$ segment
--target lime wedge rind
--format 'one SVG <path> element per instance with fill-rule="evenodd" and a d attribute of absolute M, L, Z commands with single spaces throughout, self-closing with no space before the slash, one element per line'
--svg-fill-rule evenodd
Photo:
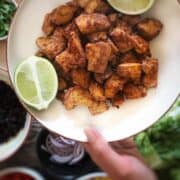
<path fill-rule="evenodd" d="M 147 6 L 138 10 L 130 10 L 124 9 L 121 7 L 117 7 L 116 3 L 115 5 L 114 2 L 112 0 L 108 0 L 108 3 L 116 10 L 121 13 L 129 15 L 137 15 L 142 14 L 146 12 L 151 9 L 155 1 L 156 0 L 149 0 L 149 2 Z"/>
<path fill-rule="evenodd" d="M 40 110 L 47 109 L 49 105 L 55 98 L 57 93 L 58 87 L 58 81 L 57 74 L 52 64 L 47 60 L 46 59 L 34 56 L 31 56 L 24 61 L 16 68 L 15 75 L 15 80 L 14 78 L 15 85 L 15 89 L 17 93 L 17 94 L 24 103 L 38 110 Z M 50 79 L 54 80 L 53 81 L 53 87 L 51 87 L 51 91 L 52 90 L 50 95 L 51 95 L 48 100 L 44 100 L 42 94 L 43 92 L 44 94 L 44 90 L 41 91 L 41 89 L 38 77 L 36 63 L 39 62 L 45 63 L 48 69 L 47 73 L 50 73 L 51 77 L 52 76 L 54 77 Z M 26 67 L 27 67 L 27 65 L 32 74 L 28 76 L 28 73 L 26 80 L 30 82 L 32 80 L 35 85 L 35 87 L 37 92 L 37 96 L 25 98 L 21 88 L 19 85 L 19 81 L 18 78 L 20 73 L 26 73 L 23 69 Z"/>

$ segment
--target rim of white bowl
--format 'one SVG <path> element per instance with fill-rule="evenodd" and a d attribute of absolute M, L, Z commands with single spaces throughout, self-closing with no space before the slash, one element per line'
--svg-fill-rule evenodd
<path fill-rule="evenodd" d="M 18 6 L 17 2 L 14 0 L 6 0 L 10 2 L 12 2 L 15 6 L 17 11 Z M 0 41 L 6 40 L 8 38 L 8 34 L 2 37 L 0 37 Z M 13 19 L 13 18 L 12 17 L 12 19 Z M 12 20 L 11 19 L 11 21 L 12 21 Z"/>
<path fill-rule="evenodd" d="M 40 180 L 44 180 L 44 178 L 40 173 L 33 169 L 25 167 L 13 167 L 5 169 L 4 169 L 0 171 L 0 177 L 2 177 L 9 174 L 14 173 L 23 173 L 30 176 L 35 179 Z"/>

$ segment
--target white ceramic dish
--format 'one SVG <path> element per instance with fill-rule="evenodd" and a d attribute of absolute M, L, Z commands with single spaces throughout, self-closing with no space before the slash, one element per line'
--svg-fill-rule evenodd
<path fill-rule="evenodd" d="M 16 7 L 17 9 L 18 5 L 15 0 L 6 0 L 13 3 Z M 6 36 L 0 37 L 0 41 L 7 39 L 8 35 L 4 35 Z"/>
<path fill-rule="evenodd" d="M 0 180 L 3 176 L 8 175 L 12 173 L 23 173 L 27 175 L 28 175 L 36 180 L 44 180 L 44 179 L 39 173 L 32 169 L 23 167 L 15 167 L 11 168 L 8 168 L 0 171 Z"/>
<path fill-rule="evenodd" d="M 94 172 L 96 173 L 91 173 L 76 179 L 77 180 L 91 180 L 93 178 L 103 177 L 107 177 L 107 174 L 102 172 Z"/>
<path fill-rule="evenodd" d="M 23 129 L 14 137 L 9 140 L 9 141 L 2 144 L 0 144 L 0 162 L 2 162 L 13 155 L 21 146 L 24 142 L 29 132 L 31 124 L 31 116 L 28 114 L 27 113 L 25 125 Z M 7 72 L 0 69 L 0 79 L 8 84 L 10 84 Z"/>
<path fill-rule="evenodd" d="M 136 100 L 130 100 L 123 104 L 120 109 L 112 108 L 108 111 L 102 114 L 93 117 L 85 107 L 78 107 L 70 112 L 66 110 L 60 101 L 54 100 L 54 101 L 47 110 L 40 112 L 34 110 L 28 107 L 26 107 L 29 112 L 43 125 L 50 130 L 65 137 L 81 141 L 87 141 L 86 137 L 84 133 L 84 128 L 91 126 L 94 126 L 99 129 L 107 141 L 111 141 L 120 140 L 132 136 L 149 127 L 159 119 L 170 107 L 176 99 L 179 94 L 180 88 L 180 60 L 179 62 L 180 53 L 179 49 L 180 45 L 180 35 L 179 33 L 180 25 L 179 21 L 180 17 L 180 8 L 177 1 L 173 0 L 173 1 L 166 0 L 164 1 L 158 0 L 155 5 L 145 16 L 155 17 L 161 20 L 164 25 L 163 31 L 158 38 L 155 39 L 151 44 L 153 56 L 159 58 L 160 66 L 158 87 L 155 89 L 148 90 L 148 96 L 144 98 Z M 8 63 L 7 61 L 11 81 L 14 82 L 14 73 L 17 66 L 25 58 L 34 54 L 37 50 L 35 42 L 38 36 L 42 35 L 41 27 L 45 14 L 49 12 L 54 8 L 61 4 L 64 4 L 68 0 L 42 0 L 32 0 L 30 1 L 23 1 L 17 12 L 11 27 L 8 42 Z"/>

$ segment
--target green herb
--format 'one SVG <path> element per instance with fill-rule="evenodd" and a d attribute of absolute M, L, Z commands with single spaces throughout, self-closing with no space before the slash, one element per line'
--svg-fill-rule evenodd
<path fill-rule="evenodd" d="M 9 28 L 10 24 L 11 21 L 13 16 L 16 9 L 15 5 L 13 3 L 6 0 L 0 0 L 0 37 L 6 36 L 8 33 Z"/>
<path fill-rule="evenodd" d="M 165 180 L 166 178 L 169 180 L 179 180 L 180 178 L 180 98 L 179 98 L 171 110 L 162 118 L 154 125 L 149 129 L 146 131 L 141 133 L 135 137 L 135 141 L 140 151 L 146 160 L 149 165 L 160 173 L 160 177 L 163 177 L 159 179 L 161 179 Z"/>

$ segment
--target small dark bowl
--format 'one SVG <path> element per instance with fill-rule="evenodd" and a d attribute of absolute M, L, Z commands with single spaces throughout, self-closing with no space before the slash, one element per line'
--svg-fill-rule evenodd
<path fill-rule="evenodd" d="M 43 150 L 42 151 L 41 145 L 45 145 L 45 141 L 47 136 L 49 133 L 49 131 L 44 129 L 44 130 L 41 131 L 38 137 L 36 148 L 38 157 L 43 167 L 48 175 L 54 180 L 74 180 L 79 177 L 90 173 L 100 171 L 100 170 L 94 163 L 91 159 L 88 154 L 85 154 L 84 158 L 79 162 L 76 164 L 71 166 L 66 164 L 62 165 L 50 161 L 50 154 L 47 152 Z"/>

